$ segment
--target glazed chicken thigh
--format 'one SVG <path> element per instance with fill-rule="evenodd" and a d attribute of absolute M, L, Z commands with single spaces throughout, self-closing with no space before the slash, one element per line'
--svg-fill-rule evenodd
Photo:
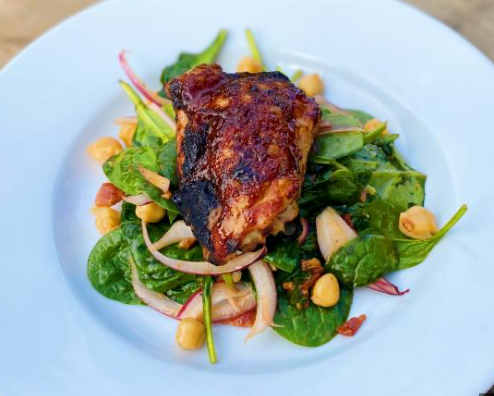
<path fill-rule="evenodd" d="M 294 219 L 298 214 L 297 200 L 302 187 L 308 154 L 312 145 L 320 112 L 316 103 L 297 88 L 281 73 L 275 72 L 226 74 L 219 65 L 201 65 L 168 83 L 166 89 L 177 114 L 177 146 L 179 182 L 179 191 L 173 198 L 197 239 L 204 249 L 208 259 L 217 264 L 224 264 L 237 250 L 250 251 L 264 243 L 267 236 L 284 230 L 284 224 Z"/>

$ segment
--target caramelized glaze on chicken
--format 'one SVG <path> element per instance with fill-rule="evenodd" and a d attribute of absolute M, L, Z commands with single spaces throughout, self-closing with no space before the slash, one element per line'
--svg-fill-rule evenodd
<path fill-rule="evenodd" d="M 223 264 L 236 250 L 250 251 L 264 243 L 267 235 L 282 232 L 285 223 L 294 219 L 298 213 L 297 201 L 302 187 L 308 153 L 312 145 L 320 111 L 313 99 L 308 98 L 280 72 L 226 74 L 219 66 L 201 65 L 170 82 L 166 88 L 177 114 L 177 145 L 179 182 L 179 191 L 174 198 L 187 224 L 191 226 L 196 237 L 205 250 L 209 259 L 218 264 Z"/>

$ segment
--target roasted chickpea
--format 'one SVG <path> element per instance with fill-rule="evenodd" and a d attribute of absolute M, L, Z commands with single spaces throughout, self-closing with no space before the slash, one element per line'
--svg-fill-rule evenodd
<path fill-rule="evenodd" d="M 106 207 L 95 207 L 92 209 L 92 213 L 96 218 L 95 223 L 98 230 L 103 235 L 119 227 L 120 223 L 120 213 L 112 208 Z"/>
<path fill-rule="evenodd" d="M 312 290 L 312 294 L 311 299 L 314 304 L 324 307 L 329 307 L 333 306 L 338 302 L 340 295 L 340 291 L 338 282 L 336 278 L 333 274 L 328 273 L 319 278 L 315 284 Z"/>
<path fill-rule="evenodd" d="M 426 209 L 420 206 L 413 206 L 406 211 L 401 213 L 399 219 L 399 228 L 402 233 L 412 238 L 421 240 L 431 238 L 437 231 L 436 219 L 433 213 Z"/>
<path fill-rule="evenodd" d="M 262 72 L 263 68 L 261 64 L 256 60 L 250 57 L 245 57 L 238 63 L 237 68 L 237 72 L 242 72 L 257 73 Z"/>
<path fill-rule="evenodd" d="M 232 278 L 234 283 L 236 283 L 240 281 L 242 276 L 242 272 L 240 271 L 236 271 L 232 273 Z"/>
<path fill-rule="evenodd" d="M 384 124 L 383 122 L 377 119 L 371 119 L 373 120 L 369 120 L 364 126 L 364 132 L 368 132 L 367 133 L 371 132 L 375 130 L 379 127 Z M 383 131 L 381 135 L 384 135 L 389 133 L 387 126 L 384 131 Z"/>
<path fill-rule="evenodd" d="M 297 86 L 304 91 L 307 96 L 312 97 L 322 94 L 324 91 L 324 84 L 322 80 L 318 74 L 313 74 L 307 75 L 301 77 Z"/>
<path fill-rule="evenodd" d="M 102 137 L 87 147 L 86 151 L 92 158 L 101 163 L 103 163 L 111 157 L 121 152 L 123 148 L 121 144 L 115 139 L 110 137 Z"/>
<path fill-rule="evenodd" d="M 136 207 L 136 216 L 145 221 L 149 223 L 154 223 L 158 222 L 163 219 L 166 213 L 165 209 L 164 209 L 155 203 L 153 202 L 147 204 Z"/>
<path fill-rule="evenodd" d="M 204 325 L 199 321 L 195 319 L 191 318 L 187 318 L 180 321 L 177 331 L 176 336 L 176 341 L 179 346 L 184 349 L 188 350 L 192 350 L 199 349 L 204 342 L 205 338 L 205 334 Z"/>
<path fill-rule="evenodd" d="M 127 147 L 132 147 L 132 139 L 136 130 L 136 126 L 131 124 L 123 124 L 120 128 L 119 132 L 119 136 L 122 141 L 124 142 Z"/>

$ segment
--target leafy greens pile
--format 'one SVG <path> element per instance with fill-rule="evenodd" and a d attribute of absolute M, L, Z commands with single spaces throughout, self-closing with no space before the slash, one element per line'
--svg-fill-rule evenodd
<path fill-rule="evenodd" d="M 394 143 L 398 135 L 388 134 L 384 123 L 371 132 L 364 131 L 364 124 L 375 117 L 360 110 L 343 110 L 330 105 L 321 105 L 322 120 L 333 127 L 330 133 L 322 134 L 317 138 L 310 158 L 299 204 L 301 217 L 309 222 L 309 233 L 301 245 L 297 240 L 302 229 L 299 218 L 287 225 L 285 234 L 267 238 L 268 253 L 264 260 L 277 269 L 275 275 L 278 297 L 274 331 L 296 344 L 307 346 L 317 346 L 327 343 L 337 334 L 337 329 L 348 319 L 353 297 L 353 289 L 372 283 L 387 273 L 412 267 L 423 262 L 431 250 L 465 212 L 465 206 L 436 234 L 428 240 L 416 240 L 405 237 L 398 229 L 399 214 L 414 205 L 424 205 L 426 175 L 413 169 L 396 150 Z M 161 293 L 180 303 L 184 303 L 197 289 L 210 290 L 211 279 L 178 272 L 156 261 L 144 243 L 141 223 L 135 213 L 135 205 L 125 202 L 122 207 L 120 227 L 102 237 L 93 248 L 88 261 L 88 277 L 95 289 L 106 297 L 127 304 L 142 304 L 134 293 L 131 281 L 130 259 L 135 263 L 140 279 L 148 289 Z M 176 150 L 175 133 L 166 122 L 153 111 L 127 83 L 121 82 L 122 87 L 134 105 L 138 122 L 132 141 L 133 145 L 104 163 L 103 170 L 109 181 L 128 195 L 146 194 L 157 204 L 167 210 L 167 216 L 158 223 L 147 225 L 151 240 L 155 243 L 180 217 L 180 212 L 172 201 L 162 196 L 162 192 L 143 177 L 138 168 L 142 166 L 171 180 L 171 193 L 177 190 Z M 355 227 L 358 236 L 333 254 L 328 262 L 324 263 L 317 242 L 315 219 L 328 206 L 333 207 Z M 311 270 L 303 271 L 300 261 L 317 257 L 324 265 L 324 271 L 336 275 L 341 288 L 340 299 L 334 307 L 326 308 L 313 304 L 307 291 L 301 287 L 312 275 Z M 213 63 L 225 41 L 226 31 L 221 31 L 210 46 L 198 54 L 182 53 L 174 64 L 165 68 L 161 76 L 162 84 L 202 63 Z M 202 248 L 197 245 L 190 249 L 182 249 L 176 243 L 161 250 L 166 256 L 191 261 L 203 261 Z M 247 35 L 253 55 L 265 68 L 250 30 Z M 176 117 L 170 104 L 161 108 L 171 119 Z M 288 283 L 294 286 L 290 288 L 283 287 Z M 160 96 L 167 96 L 162 90 Z"/>

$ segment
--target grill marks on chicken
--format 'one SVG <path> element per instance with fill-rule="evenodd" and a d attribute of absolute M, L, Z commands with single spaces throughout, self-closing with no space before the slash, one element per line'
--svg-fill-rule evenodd
<path fill-rule="evenodd" d="M 319 116 L 319 107 L 280 72 L 226 74 L 219 66 L 201 65 L 170 82 L 166 88 L 177 114 L 177 162 L 180 181 L 179 192 L 173 196 L 187 224 L 191 225 L 195 236 L 207 252 L 208 258 L 218 264 L 224 263 L 238 248 L 248 252 L 265 241 L 266 236 L 283 230 L 285 223 L 294 219 L 298 213 L 296 201 L 301 191 L 308 153 L 312 145 Z"/>

